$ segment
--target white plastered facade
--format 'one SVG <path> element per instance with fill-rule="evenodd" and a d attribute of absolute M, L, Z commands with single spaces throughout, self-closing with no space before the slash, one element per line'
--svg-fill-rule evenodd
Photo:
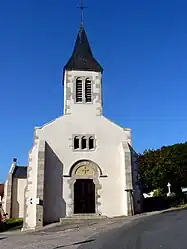
<path fill-rule="evenodd" d="M 122 128 L 103 116 L 102 93 L 102 74 L 97 72 L 83 71 L 70 71 L 66 70 L 64 74 L 64 115 L 40 127 L 36 127 L 34 133 L 34 142 L 33 147 L 29 153 L 29 157 L 27 185 L 25 189 L 24 220 L 23 230 L 37 229 L 48 223 L 55 222 L 64 217 L 72 217 L 74 214 L 74 184 L 77 178 L 93 178 L 95 185 L 95 215 L 106 216 L 108 217 L 133 215 L 134 211 L 141 212 L 140 201 L 140 193 L 136 178 L 137 166 L 131 149 L 132 143 L 131 130 Z M 84 81 L 87 77 L 91 80 L 92 90 L 92 103 L 76 103 L 75 98 L 75 84 L 78 77 Z M 94 136 L 94 150 L 74 150 L 74 136 Z M 87 165 L 93 169 L 93 175 L 88 175 L 76 176 L 74 168 L 78 167 L 82 165 Z"/>

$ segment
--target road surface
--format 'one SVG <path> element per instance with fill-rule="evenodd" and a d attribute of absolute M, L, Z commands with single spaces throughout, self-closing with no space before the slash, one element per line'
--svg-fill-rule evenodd
<path fill-rule="evenodd" d="M 164 213 L 147 216 L 138 216 L 130 218 L 118 218 L 95 221 L 84 221 L 80 224 L 76 221 L 72 221 L 72 223 L 56 227 L 52 227 L 43 231 L 32 233 L 25 233 L 25 234 L 18 232 L 12 234 L 8 233 L 0 234 L 0 249 L 69 249 L 161 249 L 187 249 L 187 210 L 183 210 L 179 211 L 172 211 Z"/>
<path fill-rule="evenodd" d="M 78 249 L 161 249 L 187 249 L 187 210 L 182 210 L 180 211 L 173 211 L 141 219 L 136 220 L 132 222 L 132 223 L 108 232 L 97 237 L 90 238 L 90 242 L 82 244 Z"/>

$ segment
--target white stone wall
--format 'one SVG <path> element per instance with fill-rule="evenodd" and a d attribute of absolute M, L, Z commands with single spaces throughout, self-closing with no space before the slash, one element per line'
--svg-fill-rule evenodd
<path fill-rule="evenodd" d="M 44 211 L 44 224 L 46 224 L 59 221 L 60 218 L 65 216 L 66 214 L 66 208 L 65 203 L 63 197 L 63 165 L 50 147 L 46 144 L 45 155 L 46 153 L 45 160 L 44 181 Z"/>
<path fill-rule="evenodd" d="M 31 196 L 36 200 L 38 193 L 42 199 L 43 203 L 39 205 L 35 205 L 27 204 L 25 210 L 25 229 L 30 229 L 42 226 L 42 216 L 44 219 L 44 223 L 48 223 L 58 221 L 60 217 L 71 216 L 72 214 L 73 192 L 70 171 L 75 164 L 81 160 L 92 162 L 100 168 L 102 172 L 102 176 L 97 176 L 96 183 L 97 203 L 96 212 L 101 215 L 105 215 L 109 217 L 124 215 L 129 215 L 129 196 L 125 189 L 132 185 L 131 168 L 131 156 L 128 144 L 131 144 L 131 130 L 123 128 L 115 124 L 102 115 L 102 88 L 101 73 L 91 72 L 69 71 L 65 71 L 64 80 L 64 115 L 40 127 L 35 128 L 35 132 L 34 147 L 30 155 L 30 161 L 28 171 L 28 184 L 26 194 L 26 202 Z M 92 83 L 92 90 L 93 96 L 92 103 L 75 103 L 75 82 L 77 77 L 81 77 L 84 81 L 88 77 Z M 95 138 L 95 150 L 75 151 L 73 147 L 73 137 L 78 135 L 82 136 L 93 135 Z M 40 151 L 39 143 L 41 142 L 45 148 Z"/>
<path fill-rule="evenodd" d="M 35 144 L 32 149 L 29 153 L 27 175 L 27 185 L 25 193 L 24 214 L 24 220 L 23 231 L 28 229 L 29 230 L 35 229 L 36 225 L 36 205 L 34 202 L 37 197 L 37 175 L 38 167 L 37 163 L 38 159 L 38 144 Z M 33 204 L 30 203 L 31 197 L 33 200 Z"/>
<path fill-rule="evenodd" d="M 64 114 L 72 114 L 75 116 L 79 116 L 80 112 L 90 116 L 91 115 L 98 115 L 102 114 L 102 88 L 101 83 L 102 85 L 101 78 L 101 73 L 96 72 L 86 71 L 84 73 L 80 71 L 65 71 L 64 82 Z M 75 103 L 75 92 L 76 94 L 75 88 L 76 84 L 76 80 L 79 76 L 80 77 L 84 80 L 84 79 L 89 78 L 92 82 L 92 93 L 93 97 L 92 99 L 92 103 L 83 104 L 79 103 Z"/>
<path fill-rule="evenodd" d="M 125 186 L 125 176 L 123 159 L 120 152 L 122 149 L 120 145 L 122 141 L 127 141 L 131 143 L 131 133 L 129 129 L 125 130 L 102 116 L 90 115 L 89 120 L 86 115 L 81 113 L 78 115 L 65 115 L 44 126 L 36 131 L 37 136 L 42 140 L 45 140 L 56 156 L 63 165 L 63 175 L 69 175 L 70 167 L 76 162 L 80 160 L 90 160 L 96 163 L 101 168 L 103 175 L 108 176 L 105 178 L 98 178 L 102 187 L 99 191 L 100 197 L 100 205 L 99 210 L 101 214 L 109 216 L 126 215 L 124 199 L 126 194 L 124 190 Z M 94 134 L 96 139 L 96 147 L 95 151 L 75 152 L 73 146 L 72 134 Z M 66 215 L 70 214 L 69 205 L 71 201 L 70 196 L 70 190 L 68 182 L 68 178 L 64 178 L 63 191 L 63 198 L 66 205 Z M 53 169 L 55 166 L 56 162 L 52 162 L 52 158 L 48 158 L 46 164 Z M 54 206 L 54 202 L 48 201 L 47 209 L 53 210 Z M 54 183 L 55 179 L 50 173 L 49 178 Z M 58 201 L 56 207 L 58 210 Z"/>
<path fill-rule="evenodd" d="M 106 178 L 101 178 L 100 180 L 102 187 L 102 188 L 99 193 L 101 197 L 100 200 L 101 204 L 100 208 L 101 214 L 110 217 L 116 216 L 125 215 L 127 214 L 126 209 L 125 200 L 125 194 L 126 194 L 124 190 L 125 182 L 125 170 L 123 162 L 120 155 L 121 153 L 121 149 L 120 144 L 116 145 L 115 152 L 114 154 L 114 148 L 109 151 L 108 152 L 101 160 L 100 166 L 105 168 L 105 172 L 108 177 Z"/>
<path fill-rule="evenodd" d="M 4 196 L 2 201 L 2 205 L 3 209 L 5 212 L 6 214 L 8 212 L 6 206 L 7 208 L 7 188 L 8 180 L 6 180 L 4 184 Z"/>
<path fill-rule="evenodd" d="M 5 211 L 8 215 L 6 216 L 10 218 L 11 216 L 11 207 L 12 203 L 11 205 L 12 197 L 12 175 L 14 171 L 16 164 L 16 162 L 12 162 L 10 169 L 8 173 L 8 177 L 5 183 L 4 190 L 4 197 L 3 206 Z"/>
<path fill-rule="evenodd" d="M 12 214 L 12 218 L 23 218 L 24 210 L 24 190 L 26 186 L 27 180 L 27 179 L 14 178 L 13 176 L 12 197 L 12 208 L 11 206 Z"/>

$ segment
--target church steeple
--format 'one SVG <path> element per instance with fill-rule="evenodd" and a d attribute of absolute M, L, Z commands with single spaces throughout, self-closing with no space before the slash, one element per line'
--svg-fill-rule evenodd
<path fill-rule="evenodd" d="M 81 17 L 80 28 L 75 44 L 73 53 L 69 60 L 67 64 L 65 65 L 64 70 L 69 70 L 88 71 L 103 72 L 103 68 L 101 66 L 96 60 L 94 57 L 92 52 L 90 46 L 84 27 L 84 22 L 83 18 L 84 14 L 84 9 L 86 8 L 84 5 L 83 0 L 81 0 L 79 9 L 81 10 Z"/>
<path fill-rule="evenodd" d="M 102 115 L 102 76 L 103 68 L 94 57 L 86 34 L 83 22 L 83 14 L 84 6 L 82 0 L 81 1 L 81 6 L 79 7 L 81 11 L 81 16 L 80 29 L 78 33 L 73 52 L 68 62 L 64 67 L 63 75 L 64 97 L 64 114 L 67 115 L 67 114 L 80 115 L 80 113 L 87 116 L 90 115 Z"/>
<path fill-rule="evenodd" d="M 82 23 L 81 23 L 80 28 L 75 44 L 74 50 L 72 55 L 67 64 L 65 65 L 64 70 L 69 70 L 88 71 L 103 72 L 103 68 L 101 66 L 96 60 L 93 55 L 87 36 L 85 30 Z"/>

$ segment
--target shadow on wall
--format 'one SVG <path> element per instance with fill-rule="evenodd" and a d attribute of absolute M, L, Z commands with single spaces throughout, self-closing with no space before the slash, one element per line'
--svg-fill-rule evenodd
<path fill-rule="evenodd" d="M 14 219 L 19 218 L 20 218 L 19 215 L 20 205 L 18 201 L 16 200 L 15 199 L 13 203 L 12 201 L 12 210 L 11 208 L 12 212 L 11 218 L 16 218 Z"/>
<path fill-rule="evenodd" d="M 20 208 L 18 200 L 18 194 L 19 196 L 18 189 L 18 179 L 13 176 L 12 192 L 11 210 L 10 217 L 11 218 L 19 218 L 19 208 Z"/>
<path fill-rule="evenodd" d="M 59 219 L 66 216 L 66 204 L 63 198 L 63 165 L 62 163 L 50 146 L 46 143 L 45 156 L 45 160 L 44 181 L 44 225 L 59 221 Z"/>
<path fill-rule="evenodd" d="M 140 184 L 138 176 L 139 170 L 137 162 L 136 162 L 138 154 L 136 152 L 130 144 L 128 144 L 131 154 L 132 169 L 132 173 L 133 189 L 133 194 L 134 210 L 134 214 L 137 214 L 142 213 L 143 209 L 143 199 L 142 186 Z"/>

